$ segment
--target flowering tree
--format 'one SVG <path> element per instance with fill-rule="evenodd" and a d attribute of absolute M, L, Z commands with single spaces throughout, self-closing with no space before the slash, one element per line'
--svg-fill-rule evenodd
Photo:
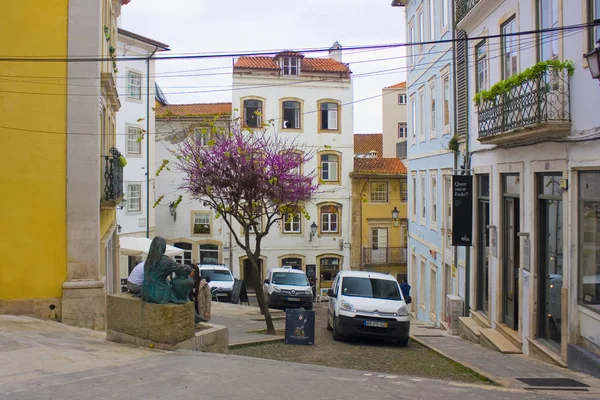
<path fill-rule="evenodd" d="M 286 141 L 276 134 L 269 135 L 265 130 L 247 131 L 234 124 L 230 132 L 221 132 L 213 135 L 207 144 L 200 138 L 182 141 L 175 152 L 177 159 L 176 168 L 185 173 L 185 178 L 180 188 L 212 208 L 223 220 L 229 228 L 238 246 L 245 251 L 252 269 L 252 281 L 260 308 L 265 318 L 268 334 L 275 334 L 273 323 L 265 300 L 259 267 L 262 239 L 267 236 L 272 226 L 286 215 L 294 217 L 301 213 L 305 215 L 304 203 L 310 200 L 316 192 L 315 170 L 308 174 L 300 174 L 300 167 L 312 158 L 313 152 L 300 152 L 295 141 Z M 232 218 L 242 226 L 242 234 L 232 227 Z"/>

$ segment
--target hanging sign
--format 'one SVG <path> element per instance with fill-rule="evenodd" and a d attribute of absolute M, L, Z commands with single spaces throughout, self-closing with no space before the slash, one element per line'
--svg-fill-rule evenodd
<path fill-rule="evenodd" d="M 452 183 L 453 191 L 452 233 L 452 246 L 468 247 L 472 246 L 473 236 L 473 231 L 472 227 L 473 223 L 473 175 L 453 175 Z"/>

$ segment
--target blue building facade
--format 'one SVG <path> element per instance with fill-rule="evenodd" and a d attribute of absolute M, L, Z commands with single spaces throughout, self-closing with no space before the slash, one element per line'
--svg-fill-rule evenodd
<path fill-rule="evenodd" d="M 455 161 L 455 153 L 448 149 L 450 140 L 455 134 L 454 111 L 453 42 L 435 43 L 453 38 L 452 8 L 454 3 L 449 0 L 395 0 L 392 6 L 404 6 L 406 15 L 407 59 L 408 134 L 409 230 L 408 257 L 409 282 L 412 287 L 411 294 L 413 299 L 412 310 L 417 319 L 438 325 L 445 324 L 446 294 L 458 294 L 464 298 L 464 252 L 455 258 L 454 249 L 451 245 L 452 219 L 452 175 L 455 165 L 462 165 L 461 161 Z"/>

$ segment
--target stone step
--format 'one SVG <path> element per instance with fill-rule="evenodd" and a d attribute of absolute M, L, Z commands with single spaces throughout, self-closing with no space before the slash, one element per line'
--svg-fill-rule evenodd
<path fill-rule="evenodd" d="M 497 330 L 490 328 L 485 328 L 480 330 L 480 341 L 482 346 L 489 348 L 493 350 L 498 351 L 504 354 L 520 354 L 522 353 L 521 349 L 517 348 L 516 346 Z"/>
<path fill-rule="evenodd" d="M 480 343 L 480 327 L 478 323 L 473 318 L 469 317 L 459 317 L 459 336 L 464 339 L 471 342 L 478 344 Z"/>
<path fill-rule="evenodd" d="M 496 323 L 496 329 L 516 347 L 522 349 L 523 345 L 520 336 L 519 332 L 512 329 L 507 325 L 503 323 Z"/>
<path fill-rule="evenodd" d="M 471 311 L 471 316 L 480 327 L 485 328 L 491 328 L 490 322 L 488 320 L 486 316 L 479 311 Z"/>

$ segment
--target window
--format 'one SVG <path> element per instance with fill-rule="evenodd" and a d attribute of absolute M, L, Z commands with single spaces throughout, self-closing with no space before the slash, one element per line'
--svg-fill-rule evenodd
<path fill-rule="evenodd" d="M 321 224 L 320 228 L 322 233 L 339 233 L 339 207 L 334 205 L 327 205 L 321 207 L 320 212 L 320 219 Z"/>
<path fill-rule="evenodd" d="M 409 57 L 410 63 L 411 65 L 415 65 L 416 61 L 416 57 L 417 51 L 416 45 L 412 44 L 409 48 L 410 54 L 410 59 Z M 415 30 L 414 21 L 410 23 L 409 30 L 409 43 L 414 43 L 416 42 L 415 37 Z"/>
<path fill-rule="evenodd" d="M 388 182 L 370 182 L 370 198 L 371 202 L 388 202 Z"/>
<path fill-rule="evenodd" d="M 486 40 L 484 40 L 475 46 L 476 58 L 476 92 L 480 92 L 482 90 L 487 90 L 487 53 Z"/>
<path fill-rule="evenodd" d="M 425 223 L 426 215 L 426 180 L 425 175 L 423 172 L 420 177 L 420 181 L 421 207 L 421 212 L 420 216 L 421 220 L 421 223 Z"/>
<path fill-rule="evenodd" d="M 184 250 L 184 254 L 181 256 L 175 256 L 174 258 L 177 263 L 181 264 L 185 264 L 189 265 L 192 264 L 192 245 L 191 243 L 181 242 L 177 242 L 172 245 L 183 250 Z"/>
<path fill-rule="evenodd" d="M 320 164 L 321 170 L 320 174 L 321 176 L 321 180 L 325 182 L 338 182 L 338 176 L 339 156 L 332 154 L 322 154 L 320 157 Z"/>
<path fill-rule="evenodd" d="M 424 92 L 420 92 L 419 95 L 419 129 L 418 127 L 419 133 L 419 137 L 420 141 L 424 141 L 425 139 L 425 111 L 426 107 L 425 102 L 425 96 Z"/>
<path fill-rule="evenodd" d="M 407 142 L 405 141 L 401 141 L 403 142 L 397 142 L 396 145 L 396 158 L 398 158 L 402 159 L 407 157 Z"/>
<path fill-rule="evenodd" d="M 302 175 L 302 168 L 303 158 L 304 158 L 303 154 L 295 151 L 291 151 L 287 154 L 291 159 L 291 160 L 286 157 L 286 158 L 292 167 L 288 172 L 292 175 Z"/>
<path fill-rule="evenodd" d="M 412 96 L 411 99 L 411 110 L 412 118 L 411 122 L 412 138 L 413 145 L 416 141 L 417 120 L 417 116 L 416 103 L 414 96 Z"/>
<path fill-rule="evenodd" d="M 141 154 L 141 143 L 142 133 L 142 129 L 137 127 L 129 126 L 127 128 L 127 152 L 130 154 Z"/>
<path fill-rule="evenodd" d="M 141 184 L 128 184 L 127 187 L 127 201 L 126 203 L 128 212 L 136 212 L 141 211 Z"/>
<path fill-rule="evenodd" d="M 538 29 L 556 29 L 559 25 L 559 9 L 558 0 L 538 0 Z M 539 57 L 541 61 L 554 60 L 559 58 L 559 32 L 555 31 L 549 31 L 551 32 L 540 33 L 538 36 L 538 45 Z"/>
<path fill-rule="evenodd" d="M 338 105 L 335 103 L 320 103 L 321 121 L 321 130 L 338 130 Z"/>
<path fill-rule="evenodd" d="M 432 229 L 437 229 L 437 171 L 434 170 L 430 172 L 431 180 L 431 197 L 430 195 L 431 203 L 431 208 L 430 206 L 431 214 L 431 225 Z"/>
<path fill-rule="evenodd" d="M 420 287 L 419 295 L 418 293 L 420 307 L 421 307 L 424 312 L 425 310 L 426 302 L 425 304 L 426 290 L 427 286 L 426 285 L 426 260 L 423 258 L 421 258 L 420 267 L 420 275 L 419 279 Z"/>
<path fill-rule="evenodd" d="M 420 43 L 418 48 L 419 56 L 421 58 L 424 54 L 424 46 L 422 42 L 425 40 L 424 27 L 424 20 L 423 13 L 421 10 L 418 15 L 418 33 L 417 42 Z"/>
<path fill-rule="evenodd" d="M 600 171 L 579 172 L 579 228 L 580 252 L 578 286 L 578 299 L 580 304 L 593 310 L 600 314 Z"/>
<path fill-rule="evenodd" d="M 301 231 L 300 227 L 301 225 L 300 221 L 301 221 L 299 213 L 294 215 L 290 214 L 284 214 L 283 219 L 283 232 L 286 233 L 300 233 Z"/>
<path fill-rule="evenodd" d="M 449 127 L 450 123 L 449 118 L 449 114 L 450 106 L 449 108 L 450 98 L 450 93 L 449 76 L 444 76 L 443 81 L 443 123 L 444 127 Z"/>
<path fill-rule="evenodd" d="M 139 73 L 131 71 L 128 71 L 128 96 L 129 98 L 141 100 L 141 87 L 142 75 Z"/>
<path fill-rule="evenodd" d="M 590 23 L 594 21 L 600 19 L 600 0 L 588 0 L 589 20 Z M 592 51 L 595 47 L 598 40 L 600 40 L 600 25 L 596 25 L 589 28 L 590 35 L 589 36 L 589 51 Z"/>
<path fill-rule="evenodd" d="M 214 244 L 199 244 L 199 260 L 200 264 L 219 264 L 219 249 L 218 245 Z M 228 272 L 226 273 L 221 273 L 217 270 L 212 270 L 210 274 L 212 280 L 217 280 L 232 281 L 231 276 Z M 203 277 L 205 276 L 203 272 Z M 208 273 L 208 271 L 205 272 Z"/>
<path fill-rule="evenodd" d="M 429 306 L 430 318 L 435 321 L 436 317 L 436 309 L 437 287 L 437 268 L 434 263 L 430 263 L 430 270 L 429 287 L 430 291 L 429 296 Z"/>
<path fill-rule="evenodd" d="M 300 129 L 300 103 L 296 101 L 283 101 L 283 114 L 282 129 Z"/>
<path fill-rule="evenodd" d="M 321 283 L 333 281 L 337 275 L 339 271 L 340 265 L 340 259 L 335 257 L 328 257 L 324 258 L 321 258 L 319 263 L 320 271 L 320 277 Z"/>
<path fill-rule="evenodd" d="M 193 234 L 197 235 L 198 234 L 211 234 L 210 214 L 206 213 L 197 213 L 192 217 L 194 217 L 193 228 Z"/>
<path fill-rule="evenodd" d="M 429 40 L 433 42 L 436 38 L 435 33 L 435 13 L 434 4 L 435 0 L 429 0 L 429 6 L 428 4 L 429 12 L 429 21 L 430 27 L 429 25 L 430 30 L 429 35 Z"/>
<path fill-rule="evenodd" d="M 443 27 L 447 27 L 449 18 L 448 5 L 449 0 L 441 0 L 442 2 L 442 23 Z"/>
<path fill-rule="evenodd" d="M 436 136 L 436 91 L 435 84 L 433 84 L 429 87 L 430 91 L 430 138 L 432 138 Z"/>
<path fill-rule="evenodd" d="M 388 246 L 388 228 L 371 228 L 371 250 L 385 250 L 380 254 L 385 262 L 386 256 L 386 250 Z M 372 253 L 371 255 L 372 261 L 376 261 L 372 258 L 378 259 L 376 255 Z"/>
<path fill-rule="evenodd" d="M 407 124 L 402 122 L 401 122 L 399 123 L 398 124 L 398 138 L 406 138 L 407 136 L 407 129 L 408 131 Z"/>
<path fill-rule="evenodd" d="M 408 200 L 408 183 L 406 182 L 402 182 L 401 185 L 401 201 L 402 203 L 406 203 Z"/>
<path fill-rule="evenodd" d="M 294 76 L 298 75 L 298 58 L 296 57 L 284 57 L 283 60 L 283 65 L 282 72 L 283 70 L 283 75 L 290 75 Z"/>
<path fill-rule="evenodd" d="M 209 142 L 211 138 L 211 129 L 208 127 L 198 127 L 194 128 L 194 135 L 196 143 L 197 146 L 201 147 L 205 147 L 209 145 Z"/>
<path fill-rule="evenodd" d="M 398 104 L 401 105 L 406 104 L 406 94 L 398 94 Z"/>
<path fill-rule="evenodd" d="M 262 101 L 250 99 L 251 100 L 244 100 L 243 104 L 244 110 L 244 122 L 247 127 L 252 127 L 256 128 L 261 127 L 262 123 Z"/>
<path fill-rule="evenodd" d="M 412 214 L 413 220 L 416 220 L 417 211 L 416 196 L 417 184 L 416 186 L 417 181 L 415 172 L 413 172 L 412 175 Z"/>
<path fill-rule="evenodd" d="M 517 73 L 517 55 L 519 50 L 518 47 L 518 36 L 503 36 L 506 35 L 512 35 L 517 31 L 516 18 L 514 15 L 511 19 L 502 25 L 502 65 L 502 78 L 505 79 L 509 78 Z"/>

